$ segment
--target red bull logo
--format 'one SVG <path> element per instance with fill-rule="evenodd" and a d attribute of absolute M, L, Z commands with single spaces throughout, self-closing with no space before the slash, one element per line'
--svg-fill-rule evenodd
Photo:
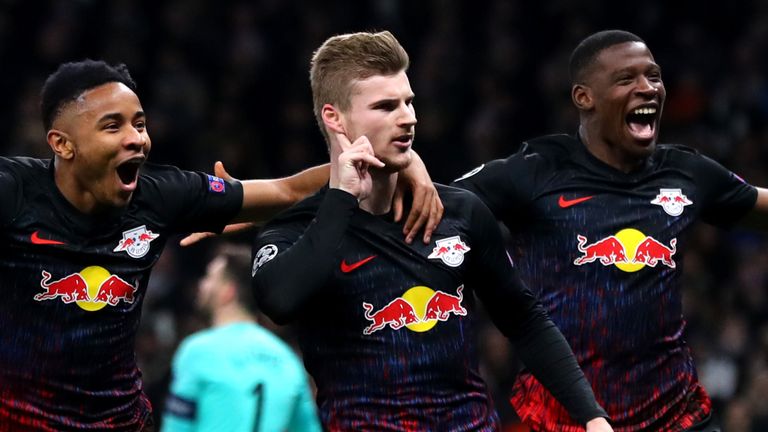
<path fill-rule="evenodd" d="M 148 230 L 147 230 L 145 225 L 129 230 L 123 232 L 123 237 L 118 244 L 113 250 L 113 252 L 121 252 L 125 251 L 128 255 L 134 258 L 140 258 L 146 255 L 150 248 L 150 242 L 160 236 Z"/>
<path fill-rule="evenodd" d="M 597 261 L 604 266 L 615 265 L 620 269 L 627 272 L 638 271 L 646 265 L 653 267 L 660 263 L 674 269 L 676 264 L 672 257 L 676 252 L 677 239 L 671 239 L 669 247 L 654 238 L 634 229 L 624 229 L 613 235 L 589 244 L 585 236 L 577 235 L 577 248 L 582 255 L 576 258 L 573 263 L 578 266 Z"/>
<path fill-rule="evenodd" d="M 90 266 L 76 273 L 68 275 L 56 280 L 51 281 L 52 276 L 50 272 L 43 270 L 40 285 L 44 291 L 35 295 L 33 300 L 40 301 L 59 299 L 67 304 L 75 302 L 81 308 L 90 311 L 96 311 L 108 305 L 115 306 L 121 301 L 131 304 L 134 300 L 134 294 L 138 289 L 137 285 L 131 284 L 116 275 L 110 274 L 104 267 Z"/>
<path fill-rule="evenodd" d="M 441 291 L 435 291 L 425 286 L 416 286 L 406 291 L 402 297 L 396 298 L 380 309 L 374 312 L 374 306 L 363 301 L 364 317 L 372 323 L 363 330 L 363 334 L 369 335 L 388 326 L 393 330 L 398 330 L 404 327 L 416 332 L 424 332 L 435 326 L 438 321 L 446 321 L 453 315 L 467 316 L 467 311 L 461 304 L 463 300 L 463 285 L 457 288 L 457 296 Z"/>

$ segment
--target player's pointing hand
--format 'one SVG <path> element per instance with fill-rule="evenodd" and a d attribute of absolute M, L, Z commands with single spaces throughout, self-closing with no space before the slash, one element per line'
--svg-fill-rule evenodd
<path fill-rule="evenodd" d="M 355 196 L 360 201 L 366 199 L 371 192 L 372 182 L 368 169 L 370 165 L 382 168 L 385 164 L 375 157 L 371 144 L 366 136 L 361 136 L 352 143 L 347 136 L 341 133 L 336 133 L 336 138 L 342 152 L 336 160 L 332 160 L 330 182 L 330 187 L 343 190 Z"/>

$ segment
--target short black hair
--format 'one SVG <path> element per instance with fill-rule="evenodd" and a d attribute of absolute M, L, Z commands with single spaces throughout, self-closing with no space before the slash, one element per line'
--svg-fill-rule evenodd
<path fill-rule="evenodd" d="M 575 84 L 583 78 L 582 75 L 584 71 L 598 56 L 605 49 L 615 45 L 630 42 L 638 42 L 645 43 L 645 41 L 638 36 L 630 32 L 622 30 L 605 30 L 593 34 L 582 40 L 576 47 L 571 54 L 569 64 L 569 71 L 571 83 Z"/>
<path fill-rule="evenodd" d="M 59 66 L 57 70 L 46 79 L 41 92 L 41 116 L 45 130 L 49 130 L 54 120 L 60 113 L 63 106 L 73 101 L 83 93 L 88 90 L 110 82 L 118 82 L 125 85 L 135 92 L 137 87 L 125 64 L 110 65 L 103 61 L 99 60 L 86 59 L 81 61 L 64 63 Z"/>

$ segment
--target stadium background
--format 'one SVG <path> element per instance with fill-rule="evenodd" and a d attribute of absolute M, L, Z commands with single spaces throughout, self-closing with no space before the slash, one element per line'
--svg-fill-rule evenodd
<path fill-rule="evenodd" d="M 311 53 L 327 36 L 348 31 L 391 29 L 411 55 L 410 75 L 419 121 L 416 147 L 436 181 L 447 182 L 480 163 L 513 152 L 521 140 L 549 132 L 575 132 L 577 117 L 568 97 L 567 58 L 574 45 L 588 33 L 607 28 L 624 28 L 645 38 L 662 67 L 668 96 L 661 129 L 662 141 L 689 144 L 721 162 L 755 185 L 768 186 L 768 56 L 768 2 L 734 0 L 713 9 L 695 1 L 621 3 L 589 0 L 536 2 L 493 0 L 458 1 L 440 0 L 361 0 L 352 2 L 269 0 L 219 2 L 196 0 L 42 1 L 0 0 L 0 140 L 0 154 L 49 156 L 38 114 L 38 92 L 45 77 L 61 62 L 91 57 L 127 64 L 138 83 L 153 142 L 152 161 L 208 171 L 219 158 L 236 178 L 262 178 L 286 175 L 326 160 L 325 146 L 313 120 L 307 70 Z M 686 257 L 685 308 L 689 324 L 688 335 L 702 379 L 729 431 L 767 431 L 768 423 L 768 251 L 764 237 L 739 231 L 724 232 L 702 225 L 695 229 Z M 204 269 L 205 259 L 218 239 L 183 250 L 171 244 L 153 273 L 137 347 L 146 387 L 159 413 L 166 389 L 170 359 L 179 340 L 206 323 L 192 308 L 195 284 Z M 514 352 L 490 325 L 482 333 L 484 371 L 497 399 L 497 407 L 511 430 L 516 422 L 505 399 L 513 374 Z M 291 341 L 290 327 L 277 330 Z M 235 236 L 232 241 L 247 241 L 248 236 Z"/>

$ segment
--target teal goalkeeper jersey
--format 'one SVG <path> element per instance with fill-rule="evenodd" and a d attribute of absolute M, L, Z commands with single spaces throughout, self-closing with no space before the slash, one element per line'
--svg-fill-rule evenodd
<path fill-rule="evenodd" d="M 178 349 L 173 362 L 173 378 L 163 417 L 162 432 L 184 431 L 269 432 L 275 431 L 306 432 L 321 431 L 316 412 L 316 406 L 311 394 L 303 366 L 292 350 L 276 336 L 254 323 L 236 323 L 199 332 L 186 339 Z"/>

